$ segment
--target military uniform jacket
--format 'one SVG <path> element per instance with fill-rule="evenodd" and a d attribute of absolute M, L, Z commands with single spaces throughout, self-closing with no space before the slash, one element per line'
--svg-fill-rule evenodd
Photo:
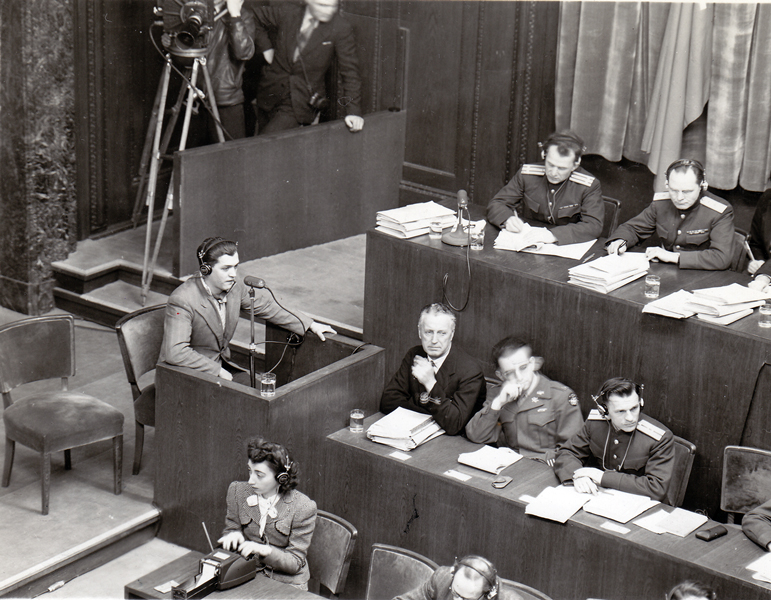
<path fill-rule="evenodd" d="M 767 261 L 758 269 L 754 276 L 762 274 L 771 277 L 771 245 L 771 189 L 764 192 L 759 199 L 752 219 L 750 239 L 749 243 L 755 259 Z"/>
<path fill-rule="evenodd" d="M 500 394 L 501 385 L 497 385 L 489 391 L 483 409 L 476 414 L 466 426 L 466 434 L 469 440 L 476 443 L 497 443 L 498 447 L 508 447 L 519 450 L 525 456 L 542 458 L 546 452 L 556 450 L 557 445 L 566 441 L 582 428 L 583 419 L 577 397 L 570 388 L 539 373 L 537 385 L 531 393 L 522 395 L 518 400 L 504 405 L 499 411 L 491 410 L 492 401 Z"/>
<path fill-rule="evenodd" d="M 618 227 L 610 236 L 608 240 L 623 239 L 630 248 L 649 237 L 656 231 L 666 251 L 680 252 L 679 267 L 688 269 L 723 270 L 730 267 L 734 249 L 734 230 L 732 206 L 724 200 L 707 192 L 690 208 L 682 211 L 676 208 L 667 192 L 655 194 L 652 203 L 637 216 Z"/>
<path fill-rule="evenodd" d="M 765 549 L 767 549 L 769 543 L 771 543 L 771 499 L 763 504 L 755 508 L 746 514 L 742 519 L 742 529 L 748 538 Z"/>
<path fill-rule="evenodd" d="M 435 375 L 436 383 L 428 393 L 431 398 L 438 400 L 438 404 L 433 402 L 421 403 L 420 396 L 425 390 L 423 386 L 411 373 L 415 355 L 427 356 L 421 345 L 414 347 L 407 352 L 399 368 L 385 388 L 381 398 L 380 407 L 381 412 L 388 414 L 400 406 L 417 412 L 431 414 L 448 435 L 454 435 L 462 431 L 472 414 L 481 408 L 484 402 L 486 393 L 486 385 L 483 373 L 478 362 L 453 343 L 447 356 Z"/>
<path fill-rule="evenodd" d="M 262 564 L 269 568 L 264 572 L 272 578 L 285 583 L 300 584 L 307 582 L 310 577 L 306 557 L 315 527 L 317 508 L 315 502 L 297 490 L 290 490 L 279 499 L 276 505 L 276 516 L 268 516 L 264 532 L 264 539 L 260 538 L 259 531 L 260 511 L 258 505 L 251 506 L 249 498 L 256 495 L 253 489 L 247 482 L 232 482 L 228 488 L 226 524 L 222 535 L 237 531 L 242 533 L 246 540 L 271 544 L 272 552 L 262 559 Z"/>
<path fill-rule="evenodd" d="M 659 501 L 667 502 L 667 495 L 674 468 L 674 438 L 672 432 L 657 421 L 647 416 L 641 417 L 635 432 L 614 431 L 609 420 L 604 419 L 595 408 L 590 414 L 581 430 L 558 448 L 554 468 L 560 482 L 571 481 L 576 470 L 585 466 L 598 468 L 605 471 L 600 484 L 604 487 L 647 496 Z"/>
<path fill-rule="evenodd" d="M 569 178 L 560 184 L 553 185 L 547 181 L 544 164 L 525 164 L 516 174 L 494 197 L 490 202 L 487 209 L 487 218 L 490 223 L 502 229 L 507 219 L 515 214 L 525 219 L 546 223 L 559 244 L 579 243 L 598 238 L 602 233 L 604 214 L 604 204 L 599 180 L 580 167 L 573 172 Z"/>

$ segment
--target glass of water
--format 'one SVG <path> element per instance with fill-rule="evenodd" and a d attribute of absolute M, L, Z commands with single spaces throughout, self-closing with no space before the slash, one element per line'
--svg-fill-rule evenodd
<path fill-rule="evenodd" d="M 644 294 L 646 298 L 654 299 L 659 297 L 660 291 L 660 277 L 656 275 L 650 274 L 645 277 L 645 283 Z"/>
<path fill-rule="evenodd" d="M 771 302 L 768 301 L 759 307 L 759 313 L 760 317 L 759 322 L 759 326 L 763 328 L 767 328 L 771 327 Z"/>
<path fill-rule="evenodd" d="M 276 373 L 262 373 L 260 380 L 260 388 L 261 396 L 265 398 L 270 398 L 275 396 L 276 384 Z"/>
<path fill-rule="evenodd" d="M 363 410 L 359 409 L 354 409 L 350 412 L 350 416 L 349 427 L 350 431 L 354 433 L 359 433 L 364 431 L 364 414 Z"/>
<path fill-rule="evenodd" d="M 482 250 L 484 247 L 485 235 L 484 230 L 478 231 L 472 230 L 470 234 L 470 242 L 472 250 Z"/>
<path fill-rule="evenodd" d="M 441 221 L 432 221 L 429 225 L 429 238 L 433 240 L 437 240 L 441 239 L 443 230 L 442 223 Z"/>

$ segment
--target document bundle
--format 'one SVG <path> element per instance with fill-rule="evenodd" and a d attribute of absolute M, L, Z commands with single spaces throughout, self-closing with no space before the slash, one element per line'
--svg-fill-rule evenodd
<path fill-rule="evenodd" d="M 727 325 L 752 313 L 754 308 L 762 305 L 766 299 L 768 295 L 736 283 L 725 286 L 690 291 L 681 290 L 650 303 L 643 308 L 643 312 L 681 319 L 690 317 L 695 314 L 699 319 L 722 325 Z"/>
<path fill-rule="evenodd" d="M 375 442 L 383 444 L 405 451 L 409 451 L 426 442 L 444 433 L 443 429 L 436 423 L 431 415 L 421 413 L 400 407 L 372 424 L 367 431 L 367 437 Z"/>
<path fill-rule="evenodd" d="M 473 452 L 463 453 L 459 455 L 458 462 L 493 474 L 497 474 L 522 458 L 521 454 L 507 447 L 496 448 L 486 445 L 481 448 Z"/>
<path fill-rule="evenodd" d="M 627 252 L 621 255 L 608 255 L 595 259 L 590 262 L 573 267 L 568 270 L 569 276 L 568 283 L 604 293 L 608 293 L 625 285 L 645 275 L 649 267 L 649 263 L 644 254 L 635 252 Z"/>
<path fill-rule="evenodd" d="M 376 217 L 376 229 L 390 235 L 404 239 L 415 237 L 429 233 L 429 226 L 432 221 L 440 221 L 444 229 L 453 226 L 457 220 L 454 211 L 431 201 L 377 212 Z"/>

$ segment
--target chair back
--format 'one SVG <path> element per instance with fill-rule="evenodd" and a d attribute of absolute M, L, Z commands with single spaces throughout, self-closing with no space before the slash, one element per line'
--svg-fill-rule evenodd
<path fill-rule="evenodd" d="M 749 263 L 749 256 L 744 245 L 748 243 L 749 238 L 749 234 L 740 228 L 735 228 L 734 235 L 734 244 L 730 269 L 731 271 L 741 272 L 745 271 Z"/>
<path fill-rule="evenodd" d="M 685 495 L 689 480 L 695 456 L 696 446 L 692 443 L 678 436 L 674 436 L 674 444 L 675 456 L 672 477 L 667 495 L 667 503 L 672 506 L 677 507 L 681 506 Z"/>
<path fill-rule="evenodd" d="M 551 597 L 540 591 L 524 584 L 507 579 L 499 578 L 501 590 L 507 590 L 515 592 L 525 600 L 552 600 Z"/>
<path fill-rule="evenodd" d="M 131 386 L 135 401 L 141 392 L 137 383 L 139 378 L 156 367 L 163 339 L 165 311 L 165 304 L 144 308 L 124 316 L 115 325 L 127 378 Z"/>
<path fill-rule="evenodd" d="M 417 588 L 430 578 L 438 566 L 435 562 L 413 551 L 389 545 L 374 543 L 372 549 L 365 600 L 388 600 Z"/>
<path fill-rule="evenodd" d="M 9 323 L 0 328 L 0 390 L 4 395 L 6 406 L 10 404 L 10 392 L 19 385 L 51 378 L 67 378 L 75 375 L 74 318 L 70 315 L 48 315 L 29 318 Z"/>
<path fill-rule="evenodd" d="M 346 582 L 357 535 L 357 529 L 349 522 L 333 514 L 318 509 L 312 540 L 307 553 L 307 560 L 311 578 L 328 589 L 335 597 L 343 591 Z"/>
<path fill-rule="evenodd" d="M 771 451 L 742 446 L 734 446 L 728 445 L 724 451 L 720 506 L 721 510 L 731 513 L 738 513 L 745 514 L 771 498 Z M 733 514 L 729 514 L 732 523 Z"/>
<path fill-rule="evenodd" d="M 607 196 L 603 196 L 604 210 L 604 214 L 603 227 L 601 237 L 607 238 L 618 226 L 619 215 L 621 204 L 619 200 Z"/>

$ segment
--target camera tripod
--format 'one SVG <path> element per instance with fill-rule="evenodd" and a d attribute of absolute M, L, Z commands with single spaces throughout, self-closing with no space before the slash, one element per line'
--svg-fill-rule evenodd
<path fill-rule="evenodd" d="M 172 160 L 172 156 L 166 154 L 182 105 L 186 101 L 186 106 L 178 151 L 185 151 L 193 107 L 196 99 L 204 99 L 207 95 L 210 100 L 210 110 L 215 121 L 218 141 L 223 143 L 225 140 L 213 91 L 211 79 L 206 63 L 205 49 L 187 50 L 184 58 L 193 58 L 192 64 L 186 67 L 182 85 L 175 105 L 170 110 L 169 121 L 165 129 L 163 125 L 172 67 L 172 58 L 170 54 L 165 54 L 165 66 L 159 83 L 147 132 L 139 169 L 139 184 L 132 217 L 134 227 L 138 223 L 142 209 L 143 197 L 148 211 L 143 267 L 141 297 L 142 307 L 145 304 L 154 272 L 169 212 L 173 209 L 174 179 L 173 169 L 157 235 L 151 256 L 152 228 L 156 190 L 162 160 Z M 205 94 L 195 87 L 200 73 L 202 73 L 205 86 Z"/>

